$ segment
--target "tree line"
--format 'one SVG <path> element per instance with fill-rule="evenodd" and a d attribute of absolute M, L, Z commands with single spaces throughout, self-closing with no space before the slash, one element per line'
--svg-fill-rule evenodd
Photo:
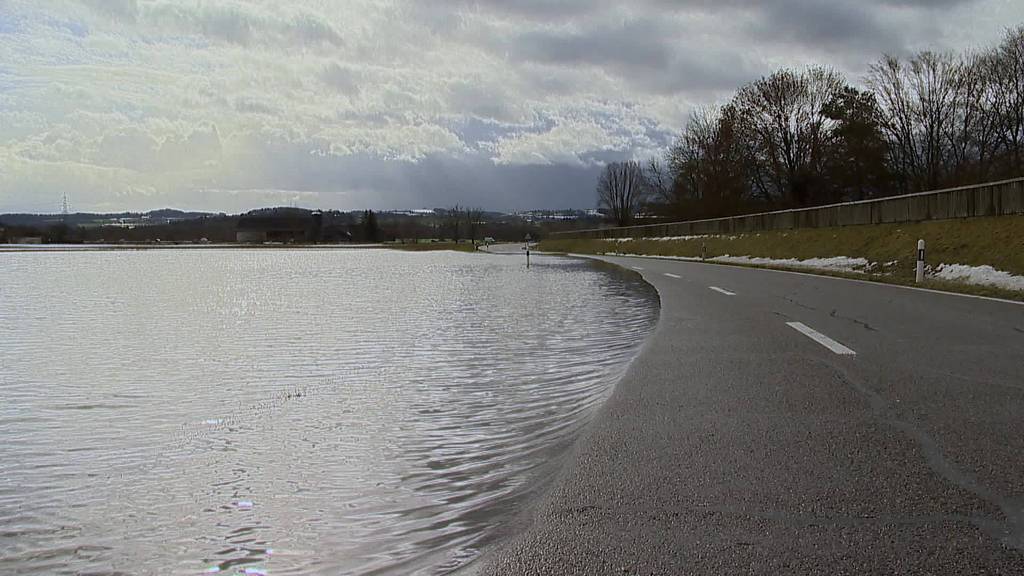
<path fill-rule="evenodd" d="M 442 240 L 477 243 L 488 237 L 501 241 L 521 242 L 527 233 L 538 239 L 549 231 L 563 230 L 577 225 L 575 221 L 539 222 L 523 216 L 488 212 L 479 207 L 454 206 L 436 209 L 426 215 L 366 210 L 345 212 L 333 210 L 321 211 L 283 207 L 259 209 L 240 215 L 212 214 L 183 214 L 176 220 L 159 224 L 128 226 L 109 223 L 120 218 L 141 218 L 143 214 L 75 214 L 65 215 L 0 214 L 0 244 L 17 241 L 24 237 L 38 238 L 45 243 L 95 243 L 196 242 L 204 239 L 213 243 L 234 242 L 240 226 L 246 220 L 276 218 L 283 220 L 277 227 L 290 228 L 308 227 L 311 239 L 324 242 L 370 242 Z M 598 224 L 598 219 L 587 219 L 578 226 L 592 227 Z"/>
<path fill-rule="evenodd" d="M 838 71 L 818 65 L 801 70 L 782 69 L 740 88 L 726 104 L 694 109 L 684 129 L 664 157 L 645 164 L 633 161 L 608 164 L 597 185 L 599 205 L 616 225 L 627 225 L 643 215 L 677 219 L 713 218 L 760 210 L 802 207 L 916 192 L 1020 176 L 1024 173 L 1024 25 L 1007 31 L 1000 43 L 990 49 L 957 54 L 926 51 L 904 58 L 886 55 L 871 65 L 862 88 L 850 84 Z"/>

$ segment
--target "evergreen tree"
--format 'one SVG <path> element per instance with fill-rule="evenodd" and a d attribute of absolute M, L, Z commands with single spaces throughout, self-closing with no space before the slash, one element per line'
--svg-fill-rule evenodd
<path fill-rule="evenodd" d="M 367 210 L 364 212 L 362 226 L 364 239 L 369 242 L 379 242 L 381 235 L 376 216 L 372 210 Z"/>

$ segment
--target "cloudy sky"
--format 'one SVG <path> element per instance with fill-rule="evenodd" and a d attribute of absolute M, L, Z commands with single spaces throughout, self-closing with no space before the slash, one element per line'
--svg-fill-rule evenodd
<path fill-rule="evenodd" d="M 235 212 L 270 204 L 343 209 L 432 207 L 459 203 L 502 210 L 593 206 L 596 175 L 605 161 L 659 155 L 683 126 L 690 109 L 727 98 L 738 85 L 784 66 L 830 63 L 859 84 L 868 65 L 881 54 L 980 47 L 996 42 L 1006 27 L 1024 22 L 1024 3 L 1019 0 L 631 0 L 498 0 L 433 2 L 393 0 L 0 0 L 0 211 L 58 212 L 65 191 L 75 211 L 102 211 L 167 207 Z"/>

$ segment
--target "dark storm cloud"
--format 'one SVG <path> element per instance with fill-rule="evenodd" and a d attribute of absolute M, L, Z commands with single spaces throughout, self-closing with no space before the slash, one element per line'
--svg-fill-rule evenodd
<path fill-rule="evenodd" d="M 756 69 L 736 51 L 724 50 L 719 46 L 695 42 L 686 46 L 679 43 L 680 35 L 692 32 L 656 18 L 641 18 L 620 22 L 611 22 L 575 29 L 548 28 L 526 31 L 506 41 L 498 48 L 515 60 L 567 67 L 586 66 L 600 69 L 613 76 L 627 80 L 639 89 L 659 93 L 670 93 L 685 90 L 716 90 L 727 89 L 756 76 Z"/>
<path fill-rule="evenodd" d="M 666 39 L 669 35 L 669 30 L 652 20 L 644 19 L 613 25 L 604 24 L 582 31 L 552 29 L 527 32 L 513 39 L 510 47 L 514 57 L 551 63 L 570 64 L 582 63 L 606 66 L 639 66 L 663 68 L 669 63 L 672 51 Z"/>
<path fill-rule="evenodd" d="M 638 88 L 655 92 L 706 91 L 728 89 L 770 71 L 761 55 L 783 47 L 810 60 L 823 54 L 836 58 L 835 65 L 867 63 L 884 52 L 902 53 L 937 31 L 929 23 L 953 7 L 972 4 L 977 0 L 845 0 L 826 2 L 819 0 L 773 0 L 754 3 L 735 0 L 648 0 L 630 4 L 630 9 L 606 18 L 595 17 L 604 8 L 610 12 L 616 3 L 567 0 L 552 3 L 530 0 L 509 2 L 495 0 L 471 3 L 474 7 L 533 22 L 546 22 L 546 27 L 524 28 L 522 32 L 496 42 L 496 49 L 516 60 L 564 66 L 593 66 L 636 84 Z M 702 28 L 709 20 L 722 25 L 713 30 Z M 694 21 L 686 16 L 698 15 L 705 20 Z"/>
<path fill-rule="evenodd" d="M 414 164 L 408 164 L 405 171 L 409 184 L 409 190 L 425 206 L 442 206 L 451 204 L 478 205 L 486 199 L 487 207 L 500 210 L 551 209 L 593 207 L 596 201 L 593 191 L 600 171 L 600 166 L 534 165 L 496 165 L 486 158 L 456 159 L 436 157 Z"/>
<path fill-rule="evenodd" d="M 760 5 L 757 16 L 746 30 L 760 42 L 786 45 L 829 53 L 845 60 L 874 56 L 880 53 L 904 53 L 924 36 L 936 34 L 936 27 L 931 25 L 934 19 L 953 6 L 971 4 L 975 0 L 941 0 L 930 2 L 922 0 L 852 1 L 825 3 L 815 0 L 778 0 Z M 907 27 L 907 18 L 913 21 L 914 27 Z"/>
<path fill-rule="evenodd" d="M 749 30 L 763 40 L 778 42 L 791 42 L 829 49 L 851 47 L 890 47 L 899 41 L 899 35 L 895 29 L 880 20 L 877 14 L 877 7 L 867 6 L 861 2 L 838 3 L 829 5 L 813 0 L 784 0 L 766 5 L 762 10 L 762 16 Z"/>
<path fill-rule="evenodd" d="M 227 189 L 241 190 L 226 205 L 222 192 L 198 191 L 191 194 L 189 205 L 212 205 L 227 211 L 242 210 L 258 206 L 261 200 L 249 201 L 244 191 L 269 189 L 303 191 L 308 205 L 329 208 L 403 209 L 421 207 L 445 207 L 456 203 L 496 210 L 552 209 L 591 207 L 595 204 L 594 189 L 601 167 L 596 164 L 581 166 L 551 165 L 497 165 L 483 154 L 457 158 L 440 155 L 427 156 L 416 162 L 387 160 L 368 154 L 341 156 L 312 156 L 300 145 L 267 146 L 265 153 L 287 162 L 294 169 L 284 172 L 254 165 L 249 171 L 232 175 L 223 183 Z M 620 160 L 626 157 L 626 152 L 602 154 L 602 160 Z"/>

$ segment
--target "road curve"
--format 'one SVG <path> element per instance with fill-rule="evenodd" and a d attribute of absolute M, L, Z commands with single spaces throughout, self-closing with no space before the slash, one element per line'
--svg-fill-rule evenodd
<path fill-rule="evenodd" d="M 639 271 L 660 293 L 662 309 L 658 327 L 583 437 L 550 493 L 529 514 L 522 531 L 475 563 L 474 573 L 499 574 L 1024 574 L 1024 305 L 775 271 L 641 258 L 604 257 L 608 261 Z"/>

